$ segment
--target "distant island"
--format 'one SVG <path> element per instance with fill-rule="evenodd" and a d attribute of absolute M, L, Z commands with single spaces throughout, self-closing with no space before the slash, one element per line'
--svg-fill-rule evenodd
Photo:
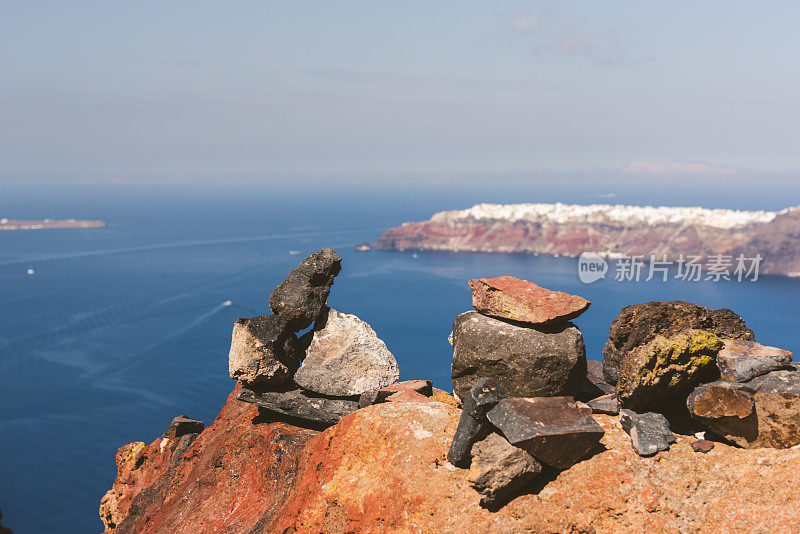
<path fill-rule="evenodd" d="M 59 220 L 53 219 L 31 220 L 19 220 L 4 218 L 0 218 L 0 230 L 28 230 L 51 229 L 80 228 L 102 228 L 106 226 L 106 222 L 99 220 L 83 220 L 69 219 Z"/>
<path fill-rule="evenodd" d="M 429 221 L 409 222 L 385 232 L 372 247 L 376 249 L 409 250 L 431 250 L 540 253 L 553 255 L 574 256 L 589 252 L 612 258 L 639 256 L 648 259 L 652 256 L 676 261 L 681 255 L 708 258 L 717 255 L 735 258 L 740 255 L 763 257 L 760 273 L 800 276 L 800 206 L 777 211 L 747 211 L 693 207 L 648 207 L 616 205 L 572 205 L 558 204 L 480 204 L 468 209 L 438 212 Z"/>

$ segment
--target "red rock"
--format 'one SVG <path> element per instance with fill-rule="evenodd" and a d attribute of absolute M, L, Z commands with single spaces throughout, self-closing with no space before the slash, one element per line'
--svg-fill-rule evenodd
<path fill-rule="evenodd" d="M 384 400 L 387 402 L 431 402 L 430 398 L 417 392 L 413 390 L 402 390 L 389 396 Z"/>
<path fill-rule="evenodd" d="M 604 450 L 556 475 L 543 489 L 533 488 L 494 513 L 480 506 L 480 495 L 469 486 L 469 471 L 451 467 L 444 459 L 461 411 L 442 403 L 384 403 L 356 411 L 320 434 L 274 422 L 259 422 L 257 408 L 234 400 L 235 392 L 213 424 L 188 445 L 173 439 L 159 452 L 160 438 L 150 445 L 132 444 L 119 457 L 119 474 L 110 493 L 121 498 L 104 498 L 103 513 L 115 516 L 118 527 L 107 532 L 191 534 L 387 532 L 530 533 L 573 532 L 800 532 L 800 450 L 740 449 L 717 443 L 713 455 L 693 454 L 690 444 L 695 438 L 677 435 L 677 443 L 658 455 L 658 461 L 642 460 L 633 450 L 616 417 L 602 415 L 594 416 L 605 432 L 601 441 Z"/>
<path fill-rule="evenodd" d="M 589 301 L 579 296 L 543 288 L 534 283 L 509 276 L 503 276 L 489 279 L 484 278 L 468 280 L 473 294 L 473 306 L 480 313 L 494 317 L 538 325 L 542 325 L 571 320 L 583 313 L 590 305 Z"/>
<path fill-rule="evenodd" d="M 714 442 L 702 439 L 692 442 L 691 445 L 692 449 L 696 452 L 707 453 L 711 451 L 715 446 Z"/>

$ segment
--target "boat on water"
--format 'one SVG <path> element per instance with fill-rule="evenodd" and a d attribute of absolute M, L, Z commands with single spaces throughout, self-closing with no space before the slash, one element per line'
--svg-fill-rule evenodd
<path fill-rule="evenodd" d="M 367 242 L 363 242 L 359 244 L 355 246 L 354 245 L 354 250 L 364 252 L 371 250 L 371 245 Z"/>

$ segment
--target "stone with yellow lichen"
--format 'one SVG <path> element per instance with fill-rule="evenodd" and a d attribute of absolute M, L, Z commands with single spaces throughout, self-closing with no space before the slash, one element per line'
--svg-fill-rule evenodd
<path fill-rule="evenodd" d="M 715 380 L 717 354 L 723 347 L 723 341 L 712 333 L 700 330 L 688 330 L 668 337 L 658 336 L 649 343 L 624 355 L 621 367 L 616 393 L 621 405 L 630 409 L 644 411 L 662 408 L 674 402 L 683 402 L 691 390 L 700 383 Z"/>

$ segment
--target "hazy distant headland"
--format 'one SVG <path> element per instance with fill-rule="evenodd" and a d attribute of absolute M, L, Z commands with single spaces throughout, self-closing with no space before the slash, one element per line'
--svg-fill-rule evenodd
<path fill-rule="evenodd" d="M 53 219 L 31 220 L 19 220 L 4 218 L 0 218 L 0 230 L 28 230 L 51 229 L 80 228 L 102 228 L 106 226 L 106 222 L 99 220 L 81 220 L 71 219 L 57 220 Z"/>
<path fill-rule="evenodd" d="M 800 206 L 777 211 L 748 211 L 691 207 L 648 207 L 615 205 L 572 205 L 558 204 L 480 204 L 464 210 L 437 212 L 428 221 L 408 222 L 384 232 L 373 246 L 377 249 L 474 251 L 489 252 L 520 252 L 572 256 L 591 251 L 605 257 L 640 257 L 646 260 L 652 256 L 676 261 L 681 255 L 706 259 L 718 256 L 729 258 L 762 256 L 760 273 L 800 276 Z"/>

